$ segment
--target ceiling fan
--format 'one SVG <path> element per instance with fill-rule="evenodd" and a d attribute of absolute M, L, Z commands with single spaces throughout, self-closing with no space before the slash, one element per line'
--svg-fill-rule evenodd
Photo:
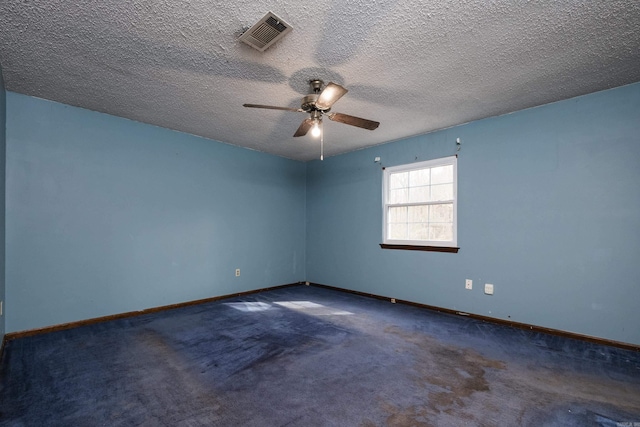
<path fill-rule="evenodd" d="M 298 112 L 305 112 L 309 114 L 308 118 L 304 119 L 296 131 L 293 136 L 298 137 L 306 135 L 312 129 L 312 136 L 318 136 L 322 134 L 321 128 L 323 115 L 326 115 L 330 120 L 370 130 L 374 130 L 379 126 L 379 122 L 369 120 L 341 113 L 336 113 L 330 112 L 331 106 L 349 91 L 336 83 L 330 82 L 322 89 L 324 82 L 318 79 L 309 80 L 310 89 L 310 93 L 302 98 L 301 108 L 294 108 L 264 105 L 254 104 L 243 104 L 244 107 L 253 108 L 271 109 Z"/>

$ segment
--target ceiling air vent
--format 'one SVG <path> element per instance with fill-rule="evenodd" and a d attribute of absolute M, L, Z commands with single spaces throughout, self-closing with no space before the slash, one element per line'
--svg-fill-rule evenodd
<path fill-rule="evenodd" d="M 239 38 L 239 40 L 253 47 L 261 52 L 265 50 L 293 29 L 291 26 L 283 21 L 272 13 L 268 12 L 263 18 L 242 34 Z"/>

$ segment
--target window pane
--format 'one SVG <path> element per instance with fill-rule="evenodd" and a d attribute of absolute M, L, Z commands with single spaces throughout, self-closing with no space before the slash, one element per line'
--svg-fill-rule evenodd
<path fill-rule="evenodd" d="M 409 188 L 408 201 L 412 203 L 417 202 L 425 202 L 429 201 L 430 191 L 430 186 L 423 186 L 421 187 L 413 187 Z"/>
<path fill-rule="evenodd" d="M 408 224 L 405 223 L 401 224 L 389 224 L 389 234 L 388 238 L 394 240 L 406 240 L 407 236 L 407 225 Z"/>
<path fill-rule="evenodd" d="M 448 223 L 453 222 L 453 205 L 452 203 L 446 204 L 432 205 L 429 214 L 429 222 Z"/>
<path fill-rule="evenodd" d="M 429 224 L 429 240 L 438 241 L 449 241 L 453 240 L 453 224 Z"/>
<path fill-rule="evenodd" d="M 431 169 L 431 184 L 435 184 L 452 183 L 453 181 L 453 165 L 448 165 L 444 166 L 435 167 Z"/>
<path fill-rule="evenodd" d="M 387 168 L 384 172 L 386 192 L 383 196 L 386 212 L 385 239 L 405 241 L 409 244 L 445 246 L 451 243 L 456 244 L 454 237 L 457 233 L 454 215 L 456 202 L 455 195 L 457 178 L 453 175 L 456 169 L 456 158 L 450 157 L 439 159 Z"/>
<path fill-rule="evenodd" d="M 428 240 L 429 234 L 429 226 L 425 223 L 409 223 L 408 226 L 408 240 Z"/>
<path fill-rule="evenodd" d="M 390 190 L 389 199 L 389 203 L 391 204 L 402 203 L 407 203 L 408 201 L 408 194 L 409 190 L 405 188 L 404 189 L 400 189 Z"/>
<path fill-rule="evenodd" d="M 426 186 L 430 184 L 430 168 L 424 168 L 426 169 L 421 169 L 409 172 L 409 184 L 411 187 Z"/>
<path fill-rule="evenodd" d="M 429 206 L 409 206 L 407 212 L 408 216 L 407 219 L 409 223 L 427 223 L 428 221 L 429 210 Z"/>
<path fill-rule="evenodd" d="M 431 185 L 431 201 L 438 201 L 453 200 L 453 184 L 443 184 L 439 185 Z"/>
<path fill-rule="evenodd" d="M 388 223 L 407 223 L 407 207 L 390 207 L 388 213 L 388 218 L 387 216 Z"/>
<path fill-rule="evenodd" d="M 394 173 L 390 175 L 389 180 L 389 189 L 408 188 L 408 180 L 409 172 L 402 172 L 400 173 Z"/>

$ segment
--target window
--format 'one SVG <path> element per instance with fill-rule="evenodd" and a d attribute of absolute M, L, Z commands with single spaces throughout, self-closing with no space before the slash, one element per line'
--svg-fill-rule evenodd
<path fill-rule="evenodd" d="M 395 248 L 429 250 L 438 250 L 438 248 L 450 248 L 452 252 L 457 252 L 457 156 L 385 168 L 383 176 L 383 248 Z"/>

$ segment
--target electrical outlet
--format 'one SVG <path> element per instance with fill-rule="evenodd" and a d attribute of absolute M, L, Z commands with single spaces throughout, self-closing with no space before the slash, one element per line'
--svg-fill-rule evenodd
<path fill-rule="evenodd" d="M 471 279 L 466 279 L 465 282 L 465 289 L 470 290 L 472 289 L 472 283 L 473 283 Z"/>
<path fill-rule="evenodd" d="M 235 270 L 235 275 L 236 277 L 240 276 L 240 270 L 239 268 Z"/>
<path fill-rule="evenodd" d="M 485 294 L 489 295 L 493 295 L 494 291 L 494 285 L 492 284 L 485 284 L 485 288 L 484 290 Z"/>
<path fill-rule="evenodd" d="M 390 302 L 395 304 L 396 303 L 396 299 L 394 298 L 390 298 Z"/>

